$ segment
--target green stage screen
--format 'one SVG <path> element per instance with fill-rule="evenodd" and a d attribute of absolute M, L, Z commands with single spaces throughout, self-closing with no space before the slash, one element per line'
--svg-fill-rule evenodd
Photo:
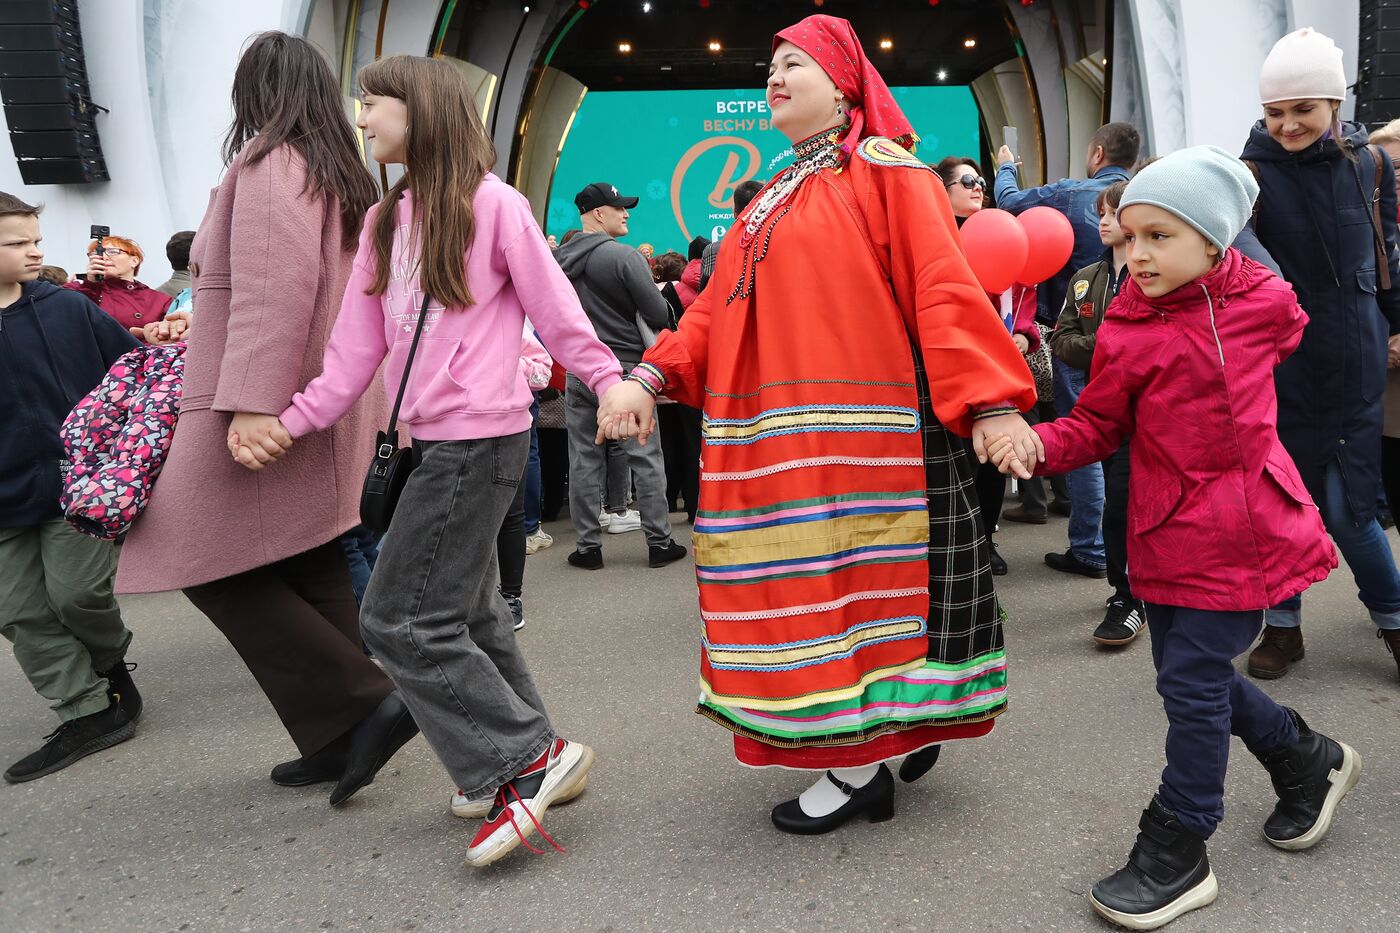
<path fill-rule="evenodd" d="M 763 90 L 588 92 L 568 133 L 550 193 L 546 231 L 558 236 L 581 225 L 572 197 L 591 182 L 609 182 L 625 195 L 641 198 L 630 219 L 629 245 L 652 244 L 658 253 L 671 248 L 685 254 L 688 242 L 697 235 L 718 239 L 733 221 L 730 205 L 734 186 L 750 178 L 767 179 L 791 161 L 792 151 L 785 137 L 770 125 Z M 921 139 L 917 155 L 930 165 L 949 154 L 976 156 L 980 150 L 979 114 L 970 89 L 964 86 L 898 87 L 892 91 Z"/>

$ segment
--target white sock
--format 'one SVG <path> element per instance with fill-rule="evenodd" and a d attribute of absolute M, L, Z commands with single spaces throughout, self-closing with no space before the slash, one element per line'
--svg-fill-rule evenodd
<path fill-rule="evenodd" d="M 822 773 L 815 783 L 799 796 L 799 805 L 804 814 L 810 817 L 822 817 L 834 812 L 847 803 L 849 798 Z M 879 765 L 875 764 L 856 768 L 831 769 L 831 773 L 839 780 L 853 787 L 860 788 L 869 783 L 878 773 Z"/>

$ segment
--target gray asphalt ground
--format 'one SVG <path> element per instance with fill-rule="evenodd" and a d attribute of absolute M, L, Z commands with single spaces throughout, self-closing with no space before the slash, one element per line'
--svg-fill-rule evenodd
<path fill-rule="evenodd" d="M 1012 569 L 1002 586 L 1013 667 L 1011 708 L 987 739 L 947 747 L 936 769 L 918 785 L 899 787 L 894 822 L 853 823 L 826 837 L 794 839 L 772 829 L 768 809 L 805 786 L 797 773 L 740 768 L 730 754 L 729 734 L 695 715 L 698 623 L 690 564 L 649 571 L 641 534 L 605 537 L 606 570 L 587 574 L 564 564 L 573 536 L 566 523 L 553 523 L 557 545 L 529 559 L 523 642 L 558 729 L 598 750 L 588 792 L 576 802 L 549 812 L 547 826 L 569 853 L 534 856 L 522 849 L 486 871 L 465 868 L 461 860 L 474 829 L 448 814 L 449 779 L 420 737 L 342 811 L 327 806 L 328 786 L 285 790 L 268 782 L 268 769 L 295 752 L 261 693 L 228 644 L 178 595 L 124 599 L 147 708 L 136 738 L 35 783 L 0 787 L 0 931 L 354 930 L 431 931 L 1106 930 L 1084 898 L 1091 882 L 1121 865 L 1160 771 L 1165 719 L 1153 689 L 1147 637 L 1118 654 L 1097 650 L 1089 637 L 1108 591 L 1104 583 L 1060 575 L 1042 565 L 1042 553 L 1065 546 L 1065 521 L 1043 527 L 1008 526 L 998 538 Z M 1276 851 L 1260 835 L 1272 798 L 1266 774 L 1237 742 L 1227 790 L 1227 818 L 1209 847 L 1222 892 L 1215 905 L 1176 922 L 1174 931 L 1396 931 L 1400 918 L 1400 682 L 1343 569 L 1308 597 L 1306 661 L 1266 690 L 1362 754 L 1366 770 L 1324 844 L 1305 854 Z M 0 756 L 7 762 L 31 751 L 54 722 L 5 651 L 0 659 Z"/>

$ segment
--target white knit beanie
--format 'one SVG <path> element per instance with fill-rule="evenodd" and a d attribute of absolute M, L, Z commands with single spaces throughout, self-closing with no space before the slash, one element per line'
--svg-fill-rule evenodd
<path fill-rule="evenodd" d="M 1260 103 L 1265 105 L 1285 100 L 1312 99 L 1345 100 L 1347 86 L 1341 49 L 1328 37 L 1306 26 L 1283 37 L 1273 46 L 1262 67 L 1259 80 Z"/>

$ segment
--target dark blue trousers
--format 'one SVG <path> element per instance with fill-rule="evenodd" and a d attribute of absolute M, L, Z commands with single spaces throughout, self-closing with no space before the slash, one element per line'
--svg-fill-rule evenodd
<path fill-rule="evenodd" d="M 1175 813 L 1186 830 L 1208 838 L 1224 816 L 1223 795 L 1231 735 L 1239 736 L 1252 752 L 1262 752 L 1298 742 L 1298 731 L 1285 710 L 1237 672 L 1231 660 L 1251 647 L 1263 624 L 1263 611 L 1212 611 L 1147 603 L 1147 616 L 1158 688 L 1167 715 L 1166 764 L 1158 794 L 1162 804 Z"/>

